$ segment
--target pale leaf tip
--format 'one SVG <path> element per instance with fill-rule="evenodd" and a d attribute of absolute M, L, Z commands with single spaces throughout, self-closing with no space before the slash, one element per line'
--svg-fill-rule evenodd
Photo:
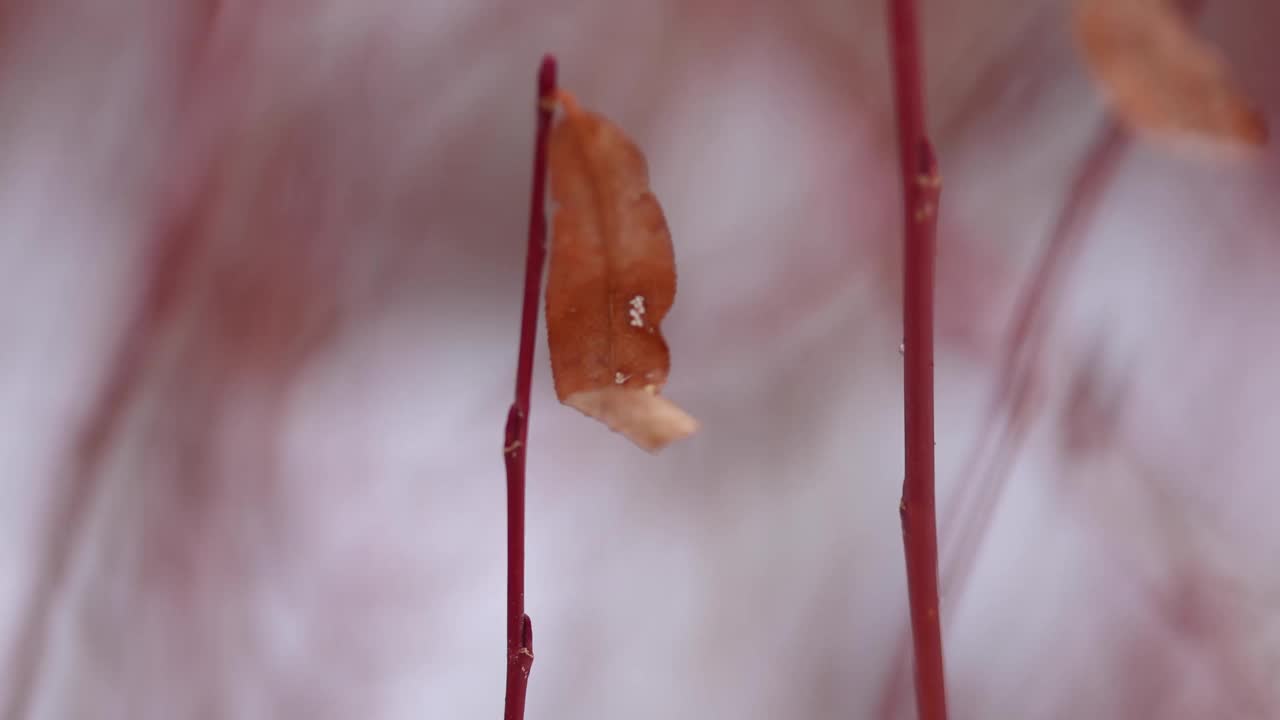
<path fill-rule="evenodd" d="M 604 423 L 612 430 L 626 437 L 639 447 L 651 453 L 656 453 L 672 443 L 689 437 L 699 430 L 699 423 L 681 408 L 660 395 L 640 389 L 610 387 L 602 389 L 581 391 L 566 398 L 564 404 Z"/>

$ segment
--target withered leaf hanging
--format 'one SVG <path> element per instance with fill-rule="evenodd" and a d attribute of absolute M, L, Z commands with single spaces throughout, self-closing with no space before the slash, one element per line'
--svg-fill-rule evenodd
<path fill-rule="evenodd" d="M 602 116 L 582 109 L 570 93 L 560 90 L 557 99 L 563 114 L 551 133 L 548 152 L 551 197 L 555 204 L 546 299 L 546 315 L 554 384 L 560 402 L 602 422 L 651 453 L 694 433 L 699 425 L 690 415 L 660 395 L 670 368 L 669 352 L 659 326 L 674 302 L 676 279 L 674 254 L 670 233 L 661 207 L 650 189 L 647 162 L 638 147 L 615 125 Z"/>
<path fill-rule="evenodd" d="M 1266 120 L 1232 79 L 1229 67 L 1216 49 L 1195 35 L 1189 21 L 1172 0 L 1076 0 L 1074 24 L 1077 42 L 1095 78 L 1118 114 L 1135 130 L 1172 141 L 1210 141 L 1220 144 L 1249 147 L 1264 145 L 1269 135 Z"/>

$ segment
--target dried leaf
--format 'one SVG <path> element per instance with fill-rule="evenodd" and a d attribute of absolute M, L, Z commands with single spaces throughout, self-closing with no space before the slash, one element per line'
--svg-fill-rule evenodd
<path fill-rule="evenodd" d="M 662 209 L 649 187 L 647 161 L 633 142 L 606 118 L 580 108 L 572 95 L 562 90 L 557 98 L 564 113 L 552 132 L 549 144 L 550 192 L 555 205 L 546 300 L 546 313 L 553 376 L 559 401 L 599 420 L 651 453 L 694 433 L 699 425 L 692 417 L 659 394 L 666 381 L 670 364 L 668 348 L 659 326 L 673 303 L 676 283 L 674 251 Z"/>
<path fill-rule="evenodd" d="M 1235 83 L 1226 62 L 1215 49 L 1194 34 L 1189 21 L 1171 0 L 1076 0 L 1075 31 L 1080 48 L 1100 86 L 1124 121 L 1136 130 L 1175 141 L 1208 141 L 1252 148 L 1266 144 L 1269 135 L 1266 120 Z"/>

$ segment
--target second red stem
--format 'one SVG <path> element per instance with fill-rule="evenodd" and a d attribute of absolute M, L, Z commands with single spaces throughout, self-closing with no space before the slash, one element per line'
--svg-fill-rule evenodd
<path fill-rule="evenodd" d="M 945 720 L 947 714 L 938 584 L 938 558 L 935 502 L 933 332 L 936 224 L 941 181 L 934 154 L 925 132 L 925 115 L 916 5 L 914 0 L 888 0 L 889 28 L 903 198 L 903 314 L 905 473 L 900 509 L 904 541 L 912 633 L 917 716 L 922 720 Z"/>

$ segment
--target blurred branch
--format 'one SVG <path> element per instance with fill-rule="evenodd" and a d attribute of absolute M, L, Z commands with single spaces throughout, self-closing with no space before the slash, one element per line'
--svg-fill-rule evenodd
<path fill-rule="evenodd" d="M 1074 269 L 1088 237 L 1087 230 L 1125 154 L 1128 137 L 1117 122 L 1109 118 L 1076 171 L 1044 247 L 1014 305 L 1014 317 L 1004 343 L 1004 355 L 996 371 L 997 387 L 984 413 L 983 428 L 960 473 L 955 499 L 947 507 L 948 530 L 945 534 L 948 548 L 944 564 L 943 587 L 952 609 L 960 602 L 993 514 L 1023 442 L 1029 432 L 1039 383 L 1043 382 L 1046 337 L 1069 274 Z"/>
<path fill-rule="evenodd" d="M 556 86 L 556 63 L 554 57 L 548 55 L 543 58 L 538 76 L 537 128 L 535 144 L 526 266 L 514 401 L 509 410 L 505 427 L 503 452 L 507 482 L 508 564 L 507 603 L 507 660 L 504 720 L 523 720 L 528 678 L 533 661 L 531 620 L 524 612 L 525 469 L 533 358 L 537 332 L 537 319 L 546 246 L 545 190 L 548 140 L 553 112 Z"/>

